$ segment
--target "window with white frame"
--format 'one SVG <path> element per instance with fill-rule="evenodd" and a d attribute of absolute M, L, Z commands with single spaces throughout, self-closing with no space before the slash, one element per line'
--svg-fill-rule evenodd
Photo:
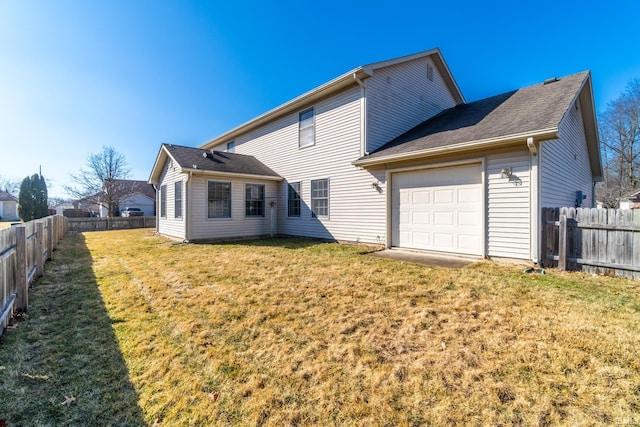
<path fill-rule="evenodd" d="M 235 153 L 235 142 L 233 141 L 231 141 L 226 144 L 226 151 L 229 153 Z"/>
<path fill-rule="evenodd" d="M 313 107 L 299 113 L 299 147 L 302 148 L 314 145 L 315 143 L 314 116 L 314 111 Z"/>
<path fill-rule="evenodd" d="M 293 182 L 288 184 L 288 217 L 301 217 L 301 182 Z"/>
<path fill-rule="evenodd" d="M 265 217 L 265 191 L 264 193 L 265 186 L 262 184 L 245 184 L 245 217 Z"/>
<path fill-rule="evenodd" d="M 177 181 L 174 185 L 174 218 L 182 218 L 182 181 Z"/>
<path fill-rule="evenodd" d="M 231 183 L 229 182 L 207 181 L 207 195 L 208 199 L 207 202 L 208 210 L 207 214 L 208 218 L 231 218 Z"/>
<path fill-rule="evenodd" d="M 162 185 L 160 188 L 160 215 L 162 218 L 166 218 L 167 214 L 166 203 L 167 205 L 167 185 Z"/>
<path fill-rule="evenodd" d="M 329 179 L 311 180 L 311 208 L 313 217 L 329 217 Z"/>

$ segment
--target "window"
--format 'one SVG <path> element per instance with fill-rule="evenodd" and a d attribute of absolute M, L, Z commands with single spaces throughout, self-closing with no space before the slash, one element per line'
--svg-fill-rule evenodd
<path fill-rule="evenodd" d="M 301 182 L 288 183 L 288 217 L 301 217 Z"/>
<path fill-rule="evenodd" d="M 224 182 L 208 181 L 208 186 L 207 190 L 208 196 L 208 204 L 207 202 L 208 210 L 208 218 L 231 218 L 231 182 Z"/>
<path fill-rule="evenodd" d="M 233 141 L 226 143 L 226 151 L 229 153 L 235 153 L 235 142 Z"/>
<path fill-rule="evenodd" d="M 315 143 L 314 120 L 314 110 L 315 109 L 311 108 L 299 113 L 299 147 L 302 148 L 314 145 Z"/>
<path fill-rule="evenodd" d="M 258 184 L 245 184 L 245 216 L 250 217 L 260 216 L 261 217 L 265 216 L 265 202 L 264 185 Z"/>
<path fill-rule="evenodd" d="M 177 181 L 179 182 L 175 182 L 174 191 L 174 218 L 182 218 L 182 181 Z"/>
<path fill-rule="evenodd" d="M 160 189 L 160 216 L 164 218 L 166 218 L 167 214 L 166 212 L 167 194 L 167 187 L 166 185 L 162 185 Z"/>
<path fill-rule="evenodd" d="M 311 180 L 311 208 L 313 217 L 328 217 L 329 213 L 329 179 Z"/>

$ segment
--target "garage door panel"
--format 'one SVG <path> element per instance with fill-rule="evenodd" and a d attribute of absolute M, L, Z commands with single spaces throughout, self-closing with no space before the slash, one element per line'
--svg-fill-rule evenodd
<path fill-rule="evenodd" d="M 434 226 L 453 226 L 455 223 L 455 212 L 439 212 L 435 211 L 434 214 Z"/>
<path fill-rule="evenodd" d="M 476 228 L 481 226 L 481 216 L 477 214 L 478 213 L 474 211 L 468 212 L 462 211 L 458 213 L 458 225 L 462 227 L 466 227 L 467 226 Z"/>
<path fill-rule="evenodd" d="M 426 191 L 414 190 L 412 193 L 413 204 L 427 204 L 431 203 L 431 193 L 430 191 Z"/>
<path fill-rule="evenodd" d="M 430 216 L 428 212 L 427 212 L 416 211 L 412 212 L 413 218 L 412 224 L 422 224 L 427 225 L 431 223 L 430 218 Z"/>
<path fill-rule="evenodd" d="M 442 190 L 434 190 L 434 204 L 453 204 L 455 200 L 455 189 L 444 189 Z"/>
<path fill-rule="evenodd" d="M 395 173 L 392 177 L 392 246 L 479 255 L 483 254 L 483 229 L 482 220 L 483 188 L 481 180 L 481 164 L 468 165 L 409 172 Z"/>

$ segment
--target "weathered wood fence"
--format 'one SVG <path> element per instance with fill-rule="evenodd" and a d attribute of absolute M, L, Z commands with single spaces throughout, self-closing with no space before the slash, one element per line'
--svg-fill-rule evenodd
<path fill-rule="evenodd" d="M 139 217 L 125 217 L 103 218 L 68 218 L 69 230 L 71 232 L 103 231 L 110 230 L 144 228 L 156 227 L 156 216 L 141 216 Z"/>
<path fill-rule="evenodd" d="M 542 233 L 542 247 L 546 254 L 543 264 L 548 267 L 557 267 L 562 270 L 575 270 L 593 273 L 620 276 L 640 280 L 640 209 L 631 210 L 566 208 L 543 208 L 542 213 L 543 228 Z"/>
<path fill-rule="evenodd" d="M 36 278 L 42 275 L 45 262 L 53 258 L 53 253 L 66 231 L 67 219 L 59 215 L 14 225 L 0 231 L 0 336 L 6 327 L 13 312 L 25 311 L 28 306 L 28 286 Z"/>

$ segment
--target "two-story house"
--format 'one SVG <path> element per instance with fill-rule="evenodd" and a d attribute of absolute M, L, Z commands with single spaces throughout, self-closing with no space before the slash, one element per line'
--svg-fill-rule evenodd
<path fill-rule="evenodd" d="M 158 233 L 187 241 L 244 238 L 278 234 L 381 244 L 388 246 L 497 258 L 539 259 L 540 209 L 544 206 L 592 206 L 594 185 L 602 176 L 590 72 L 583 72 L 467 104 L 438 48 L 408 56 L 358 67 L 195 148 L 162 144 L 149 180 L 158 190 Z"/>

